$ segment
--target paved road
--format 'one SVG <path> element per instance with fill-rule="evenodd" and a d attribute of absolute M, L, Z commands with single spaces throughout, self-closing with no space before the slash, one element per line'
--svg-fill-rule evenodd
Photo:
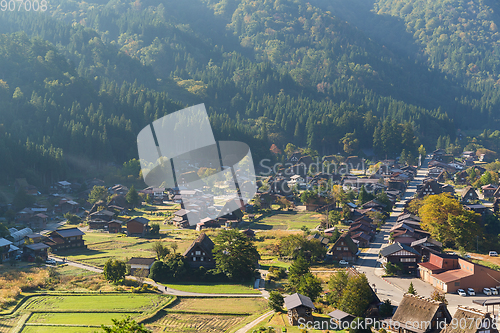
<path fill-rule="evenodd" d="M 383 247 L 387 246 L 389 235 L 389 231 L 394 225 L 398 217 L 402 212 L 404 206 L 407 200 L 413 196 L 416 191 L 417 184 L 421 183 L 427 173 L 427 159 L 422 168 L 418 170 L 417 175 L 410 183 L 405 193 L 399 202 L 396 203 L 391 213 L 389 218 L 378 233 L 368 249 L 361 253 L 357 263 L 357 267 L 358 271 L 365 273 L 371 285 L 375 285 L 374 289 L 376 289 L 377 294 L 381 300 L 390 299 L 394 305 L 398 305 L 402 299 L 404 291 L 403 287 L 399 286 L 400 283 L 396 284 L 397 281 L 381 277 L 384 273 L 378 260 L 378 254 Z M 424 282 L 419 280 L 423 284 Z"/>
<path fill-rule="evenodd" d="M 384 271 L 377 260 L 380 249 L 388 245 L 389 230 L 394 226 L 397 216 L 401 214 L 404 205 L 406 201 L 413 196 L 416 190 L 416 185 L 422 181 L 427 173 L 427 160 L 426 160 L 414 180 L 410 183 L 406 192 L 401 201 L 396 204 L 390 217 L 368 249 L 368 250 L 360 254 L 360 258 L 357 264 L 358 271 L 365 273 L 371 286 L 375 285 L 375 289 L 377 294 L 381 300 L 390 299 L 394 305 L 398 305 L 402 299 L 403 295 L 408 289 L 410 283 L 413 283 L 414 287 L 419 295 L 429 297 L 434 289 L 431 285 L 417 278 L 403 277 L 391 277 L 383 278 Z M 481 300 L 490 298 L 492 297 L 481 294 L 470 297 L 462 297 L 457 294 L 453 294 L 447 293 L 446 298 L 448 301 L 448 308 L 452 316 L 456 311 L 458 305 L 463 305 L 486 310 L 486 309 L 472 303 L 472 300 Z"/>

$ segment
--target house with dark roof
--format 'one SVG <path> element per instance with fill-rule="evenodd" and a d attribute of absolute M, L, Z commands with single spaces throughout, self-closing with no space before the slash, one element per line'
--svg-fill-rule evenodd
<path fill-rule="evenodd" d="M 15 246 L 14 246 L 12 242 L 4 238 L 0 238 L 0 253 L 1 259 L 2 261 L 7 259 L 11 256 L 13 252 L 17 251 L 19 249 Z"/>
<path fill-rule="evenodd" d="M 150 228 L 149 225 L 149 220 L 145 218 L 141 217 L 135 217 L 133 218 L 132 218 L 126 222 L 127 226 L 127 236 L 130 236 L 143 237 L 148 234 Z"/>
<path fill-rule="evenodd" d="M 324 247 L 327 247 L 330 240 L 329 239 L 329 238 L 324 237 L 319 234 L 313 234 L 315 235 L 310 235 L 305 238 L 309 241 L 312 240 L 316 240 L 320 242 Z"/>
<path fill-rule="evenodd" d="M 418 239 L 417 233 L 413 230 L 413 231 L 406 229 L 404 230 L 398 230 L 392 233 L 391 232 L 390 243 L 395 243 L 410 244 Z"/>
<path fill-rule="evenodd" d="M 328 314 L 337 325 L 337 327 L 349 327 L 350 323 L 356 318 L 352 315 L 343 311 L 337 309 L 332 312 L 328 313 Z"/>
<path fill-rule="evenodd" d="M 77 248 L 86 247 L 82 236 L 86 234 L 79 229 L 75 227 L 76 228 L 62 229 L 56 230 L 49 233 L 46 241 L 44 241 L 45 244 L 51 247 L 52 251 L 55 252 L 59 250 L 64 250 Z"/>
<path fill-rule="evenodd" d="M 251 229 L 247 229 L 241 232 L 247 236 L 247 237 L 252 239 L 253 238 L 255 237 L 255 231 Z"/>
<path fill-rule="evenodd" d="M 46 227 L 49 216 L 43 213 L 39 213 L 34 215 L 30 218 L 28 223 L 31 228 L 34 229 L 43 229 Z"/>
<path fill-rule="evenodd" d="M 115 215 L 115 213 L 114 212 L 104 209 L 90 214 L 89 217 L 89 221 L 103 221 L 107 222 L 111 220 L 112 220 Z"/>
<path fill-rule="evenodd" d="M 488 184 L 483 186 L 482 185 L 481 189 L 485 198 L 490 198 L 494 197 L 494 194 L 495 192 L 498 188 L 499 187 L 492 184 Z"/>
<path fill-rule="evenodd" d="M 35 257 L 40 257 L 45 260 L 47 257 L 47 252 L 49 248 L 48 244 L 43 243 L 39 242 L 41 243 L 37 243 L 24 246 L 24 250 L 22 256 L 23 260 L 27 261 L 32 262 L 37 258 Z"/>
<path fill-rule="evenodd" d="M 422 261 L 427 261 L 430 257 L 430 253 L 434 253 L 438 254 L 442 252 L 441 251 L 443 244 L 440 242 L 433 239 L 429 237 L 426 237 L 419 239 L 411 243 L 410 246 L 418 252 L 422 257 Z"/>
<path fill-rule="evenodd" d="M 129 266 L 130 264 L 130 269 L 131 275 L 135 275 L 138 271 L 142 270 L 146 272 L 145 276 L 148 276 L 151 268 L 153 264 L 156 260 L 155 258 L 148 258 L 132 257 L 128 262 Z"/>
<path fill-rule="evenodd" d="M 366 233 L 362 231 L 357 233 L 351 234 L 351 237 L 354 242 L 357 242 L 359 247 L 368 247 L 371 239 L 370 235 L 366 234 Z"/>
<path fill-rule="evenodd" d="M 294 326 L 298 325 L 301 318 L 306 322 L 313 321 L 314 319 L 312 312 L 316 309 L 313 303 L 309 297 L 296 293 L 289 296 L 285 297 L 284 301 L 287 312 L 288 319 L 290 324 Z"/>
<path fill-rule="evenodd" d="M 123 222 L 119 220 L 113 219 L 107 223 L 108 232 L 111 233 L 120 233 L 122 232 L 122 228 Z"/>
<path fill-rule="evenodd" d="M 433 179 L 425 179 L 422 185 L 417 185 L 417 191 L 415 195 L 416 198 L 422 198 L 427 195 L 433 195 L 437 194 L 446 193 L 454 194 L 455 192 L 454 187 L 448 184 L 442 184 Z"/>
<path fill-rule="evenodd" d="M 446 293 L 450 293 L 462 288 L 472 288 L 475 290 L 481 290 L 485 287 L 497 286 L 500 279 L 500 271 L 495 270 L 485 266 L 468 261 L 456 255 L 440 254 L 431 253 L 428 262 L 418 263 L 419 269 L 419 277 L 424 281 L 429 283 L 436 288 Z"/>
<path fill-rule="evenodd" d="M 351 237 L 347 234 L 342 234 L 333 245 L 327 252 L 327 259 L 337 260 L 335 261 L 345 260 L 349 262 L 352 262 L 356 260 L 359 252 L 358 247 L 353 241 Z"/>
<path fill-rule="evenodd" d="M 475 189 L 471 186 L 468 186 L 462 191 L 461 196 L 461 201 L 467 203 L 472 201 L 479 200 L 478 194 L 477 193 Z"/>
<path fill-rule="evenodd" d="M 436 301 L 425 297 L 409 294 L 405 294 L 392 318 L 389 322 L 391 323 L 391 330 L 400 333 L 436 333 L 440 332 L 442 328 L 446 327 L 446 324 L 451 322 L 452 318 L 445 303 Z"/>
<path fill-rule="evenodd" d="M 215 262 L 212 251 L 213 251 L 214 245 L 212 241 L 205 233 L 201 233 L 200 235 L 190 246 L 184 253 L 183 256 L 186 257 L 188 264 L 193 268 L 198 268 L 202 266 L 208 269 L 215 268 Z"/>
<path fill-rule="evenodd" d="M 379 254 L 382 259 L 383 264 L 392 263 L 392 264 L 401 265 L 402 269 L 401 273 L 406 274 L 413 275 L 417 275 L 417 263 L 420 261 L 421 255 L 407 244 L 395 243 L 381 249 Z"/>
<path fill-rule="evenodd" d="M 496 323 L 496 319 L 488 312 L 484 312 L 480 310 L 459 305 L 452 319 L 452 324 L 448 324 L 440 333 L 498 333 L 498 330 L 493 323 Z M 457 323 L 474 323 L 471 325 L 454 325 L 455 321 Z"/>

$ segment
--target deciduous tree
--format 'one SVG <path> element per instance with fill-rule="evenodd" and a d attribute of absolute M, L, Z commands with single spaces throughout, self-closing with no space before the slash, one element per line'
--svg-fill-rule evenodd
<path fill-rule="evenodd" d="M 255 270 L 256 263 L 258 262 L 259 256 L 257 249 L 251 240 L 239 231 L 234 229 L 232 230 L 223 230 L 214 238 L 214 247 L 213 251 L 216 262 L 216 268 L 218 272 L 226 274 L 231 279 L 247 279 L 252 277 Z"/>

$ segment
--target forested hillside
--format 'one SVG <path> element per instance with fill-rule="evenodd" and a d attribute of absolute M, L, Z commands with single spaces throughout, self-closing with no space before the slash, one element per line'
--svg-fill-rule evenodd
<path fill-rule="evenodd" d="M 4 125 L 5 145 L 17 144 L 28 156 L 45 156 L 46 163 L 37 157 L 13 157 L 35 176 L 41 174 L 44 183 L 64 176 L 68 170 L 75 170 L 89 164 L 113 162 L 119 164 L 137 156 L 135 141 L 138 131 L 153 120 L 189 105 L 206 103 L 217 138 L 241 140 L 249 144 L 258 159 L 267 156 L 272 143 L 282 149 L 289 143 L 318 150 L 322 154 L 338 153 L 359 154 L 361 148 L 373 148 L 379 156 L 397 156 L 403 149 L 414 153 L 421 142 L 432 150 L 439 136 L 454 141 L 457 129 L 495 128 L 499 117 L 496 57 L 496 4 L 484 2 L 391 0 L 367 1 L 280 0 L 272 1 L 224 0 L 163 1 L 145 0 L 132 2 L 96 0 L 90 1 L 52 0 L 46 13 L 0 12 L 0 58 L 2 104 L 0 108 L 0 123 Z M 405 33 L 393 33 L 393 43 L 384 43 L 384 35 L 369 33 L 371 23 L 389 31 L 394 20 L 406 27 Z M 22 177 L 13 165 L 6 163 L 7 177 Z"/>

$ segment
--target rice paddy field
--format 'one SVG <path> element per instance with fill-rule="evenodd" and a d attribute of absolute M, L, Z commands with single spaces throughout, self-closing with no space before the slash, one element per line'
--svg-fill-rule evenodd
<path fill-rule="evenodd" d="M 155 332 L 207 332 L 212 333 L 225 332 L 232 327 L 242 324 L 252 319 L 256 315 L 267 311 L 267 301 L 259 297 L 253 298 L 197 298 L 193 297 L 179 298 L 156 294 L 143 294 L 117 293 L 111 294 L 40 295 L 25 299 L 13 314 L 0 317 L 0 332 L 43 332 L 57 333 L 62 332 L 97 332 L 102 325 L 112 325 L 111 319 L 120 319 L 129 316 L 139 322 L 144 323 L 147 327 Z"/>

